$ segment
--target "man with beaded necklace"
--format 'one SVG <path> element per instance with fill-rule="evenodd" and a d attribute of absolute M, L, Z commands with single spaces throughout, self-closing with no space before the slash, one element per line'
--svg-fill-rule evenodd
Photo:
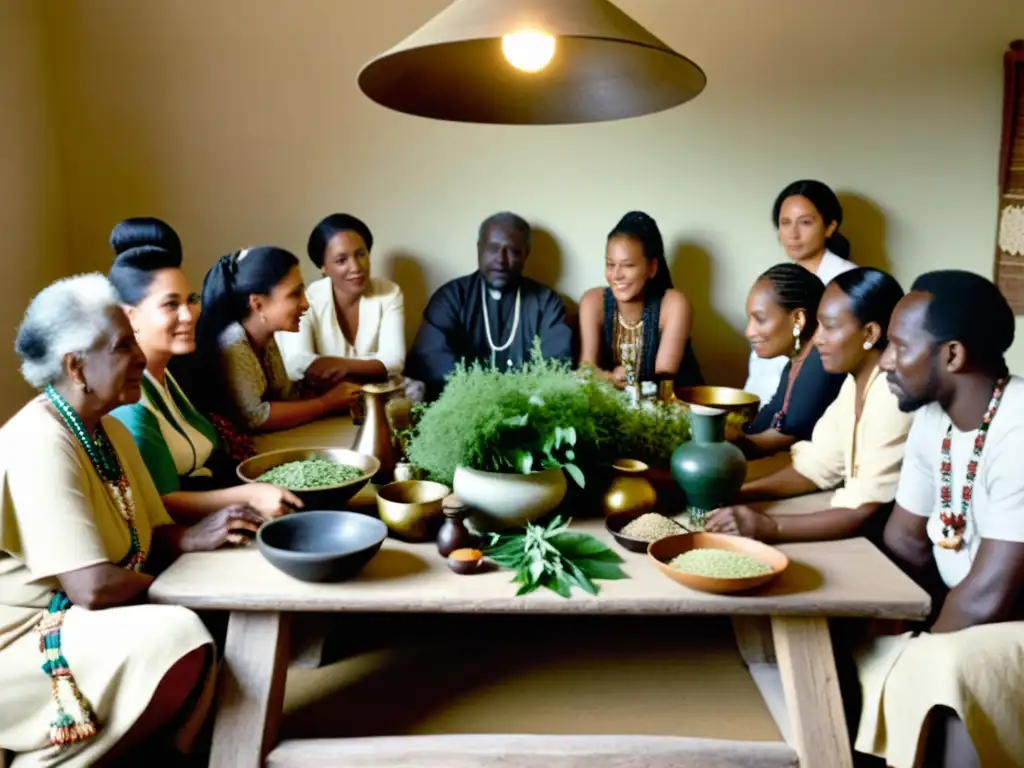
<path fill-rule="evenodd" d="M 855 749 L 886 758 L 886 765 L 909 768 L 921 759 L 926 766 L 1024 765 L 1024 615 L 1024 485 L 1024 380 L 1009 375 L 1003 356 L 1013 342 L 1015 321 L 1008 303 L 993 283 L 977 274 L 959 271 L 939 271 L 921 275 L 895 310 L 889 329 L 889 345 L 880 363 L 904 412 L 917 411 L 908 439 L 895 506 L 884 535 L 885 546 L 896 563 L 933 595 L 933 614 L 923 631 L 878 638 L 856 656 L 863 701 Z"/>
<path fill-rule="evenodd" d="M 539 338 L 543 357 L 573 361 L 572 333 L 566 322 L 564 305 L 556 291 L 522 275 L 532 244 L 532 234 L 529 224 L 515 213 L 503 212 L 488 217 L 480 226 L 477 245 L 478 271 L 448 282 L 435 292 L 424 312 L 423 319 L 407 361 L 405 372 L 407 376 L 425 383 L 428 399 L 436 399 L 457 362 L 469 364 L 475 362 L 504 371 L 516 368 L 528 360 L 535 338 Z"/>

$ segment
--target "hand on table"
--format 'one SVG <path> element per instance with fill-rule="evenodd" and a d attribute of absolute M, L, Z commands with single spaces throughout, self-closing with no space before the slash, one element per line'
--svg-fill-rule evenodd
<path fill-rule="evenodd" d="M 222 509 L 208 516 L 186 530 L 181 540 L 181 549 L 185 552 L 199 552 L 215 550 L 226 544 L 238 545 L 248 543 L 264 521 L 263 515 L 247 504 L 237 504 Z"/>
<path fill-rule="evenodd" d="M 349 410 L 355 402 L 362 389 L 360 385 L 347 382 L 343 382 L 336 385 L 320 397 L 327 413 L 332 413 Z"/>
<path fill-rule="evenodd" d="M 738 535 L 762 541 L 773 541 L 779 532 L 775 520 L 766 514 L 754 510 L 746 506 L 733 506 L 720 508 L 711 513 L 707 519 L 705 526 L 705 532 Z"/>
<path fill-rule="evenodd" d="M 324 391 L 342 382 L 348 373 L 344 358 L 321 356 L 314 360 L 307 368 L 304 375 L 304 379 L 317 390 Z"/>
<path fill-rule="evenodd" d="M 304 506 L 302 501 L 291 491 L 266 483 L 254 483 L 245 486 L 247 504 L 261 514 L 264 520 L 267 520 L 287 514 L 295 509 L 300 509 Z"/>

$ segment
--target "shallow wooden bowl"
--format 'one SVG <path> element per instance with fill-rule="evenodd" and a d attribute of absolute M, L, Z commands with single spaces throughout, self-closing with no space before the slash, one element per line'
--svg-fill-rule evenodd
<path fill-rule="evenodd" d="M 242 481 L 248 483 L 257 482 L 257 478 L 272 468 L 288 462 L 320 459 L 351 466 L 361 470 L 361 475 L 344 483 L 300 490 L 291 489 L 305 504 L 304 510 L 335 510 L 343 508 L 346 503 L 367 484 L 380 467 L 380 461 L 374 457 L 348 449 L 322 448 L 299 448 L 283 449 L 261 453 L 238 464 L 237 475 Z"/>
<path fill-rule="evenodd" d="M 648 547 L 648 556 L 656 568 L 667 577 L 683 585 L 699 591 L 721 594 L 746 591 L 759 587 L 777 578 L 789 565 L 788 557 L 778 549 L 749 538 L 720 534 L 699 532 L 670 536 L 652 543 Z M 747 555 L 761 561 L 772 568 L 772 573 L 746 578 L 717 578 L 692 575 L 672 568 L 667 564 L 675 557 L 688 551 L 703 548 L 727 550 Z"/>

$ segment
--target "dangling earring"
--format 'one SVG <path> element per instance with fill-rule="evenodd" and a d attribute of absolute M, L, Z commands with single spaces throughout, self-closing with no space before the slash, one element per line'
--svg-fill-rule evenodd
<path fill-rule="evenodd" d="M 793 330 L 794 344 L 795 352 L 799 353 L 801 349 L 801 329 L 798 325 L 794 325 Z"/>

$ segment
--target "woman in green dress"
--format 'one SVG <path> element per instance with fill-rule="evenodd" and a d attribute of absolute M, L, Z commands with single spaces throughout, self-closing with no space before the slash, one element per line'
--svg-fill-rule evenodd
<path fill-rule="evenodd" d="M 112 285 L 100 274 L 91 274 L 58 281 L 33 298 L 18 333 L 16 347 L 25 381 L 43 391 L 0 428 L 0 692 L 0 751 L 14 752 L 13 767 L 135 765 L 132 752 L 141 747 L 166 759 L 173 753 L 158 742 L 170 736 L 179 751 L 187 752 L 210 706 L 215 670 L 213 640 L 197 615 L 181 607 L 144 604 L 157 569 L 183 552 L 213 550 L 225 544 L 246 542 L 263 518 L 249 506 L 229 506 L 187 528 L 172 522 L 128 431 L 108 412 L 139 397 L 146 363 Z"/>
<path fill-rule="evenodd" d="M 199 296 L 193 292 L 181 267 L 182 251 L 179 237 L 171 227 L 157 218 L 133 218 L 121 222 L 114 228 L 110 240 L 116 256 L 108 278 L 117 291 L 147 362 L 139 402 L 117 408 L 112 415 L 123 423 L 131 433 L 172 519 L 186 524 L 231 504 L 248 504 L 266 517 L 282 515 L 291 507 L 302 507 L 300 500 L 289 491 L 264 483 L 240 484 L 234 473 L 235 463 L 221 447 L 217 430 L 193 405 L 167 367 L 173 357 L 194 353 L 196 345 L 195 331 L 199 308 Z"/>

